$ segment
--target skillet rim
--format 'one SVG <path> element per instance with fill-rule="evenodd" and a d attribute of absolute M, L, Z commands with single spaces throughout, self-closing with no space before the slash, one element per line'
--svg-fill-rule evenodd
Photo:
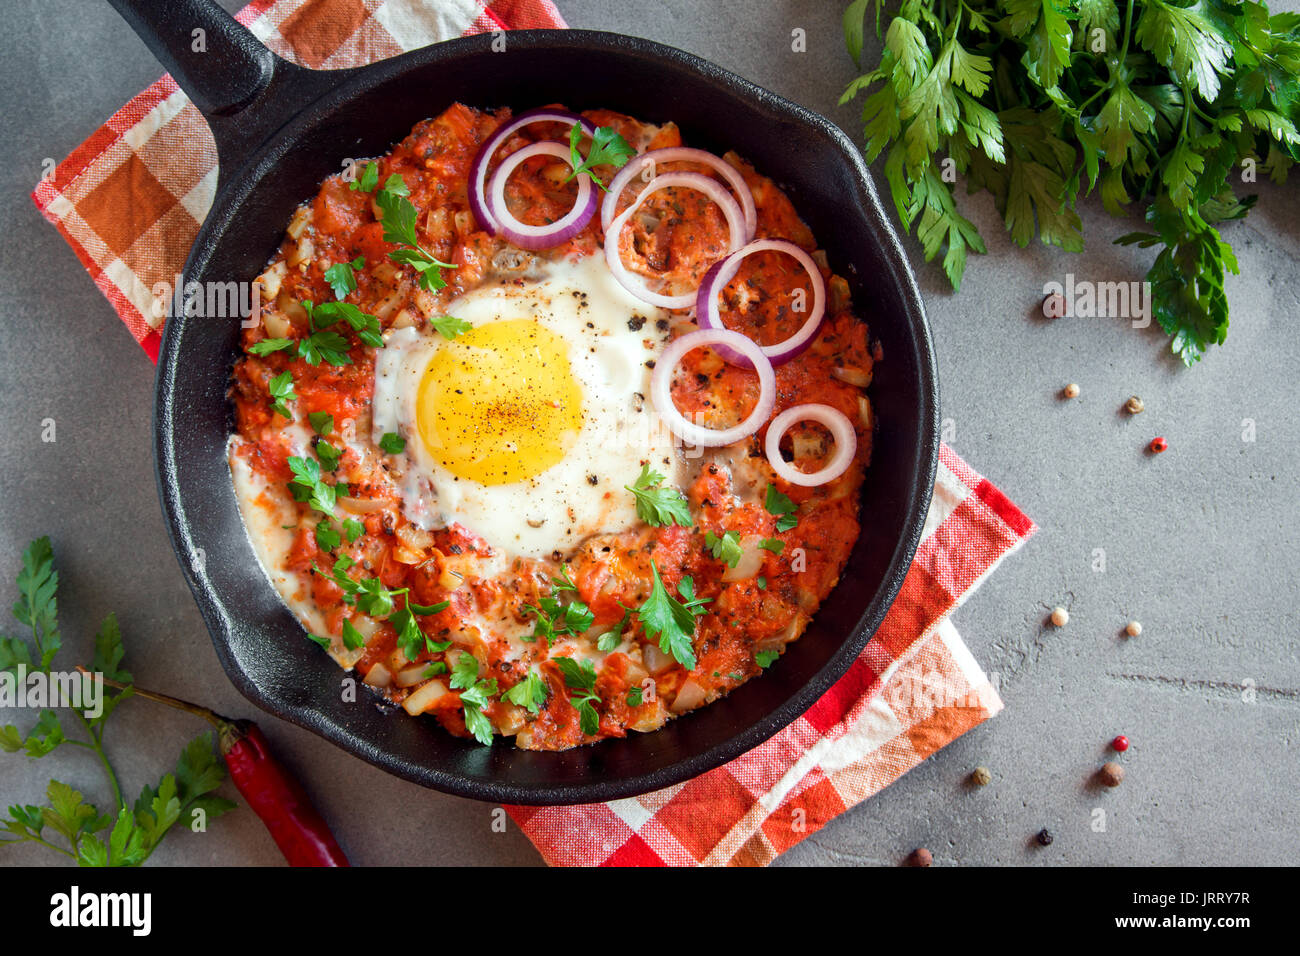
<path fill-rule="evenodd" d="M 404 758 L 356 735 L 318 708 L 283 700 L 254 682 L 233 656 L 230 622 L 238 619 L 196 562 L 190 518 L 182 504 L 176 452 L 185 450 L 177 431 L 174 383 L 181 367 L 182 322 L 169 321 L 164 326 L 155 383 L 154 430 L 155 474 L 169 537 L 225 673 L 240 692 L 262 710 L 313 732 L 353 755 L 411 782 L 470 799 L 527 805 L 579 804 L 629 797 L 686 781 L 753 749 L 803 714 L 842 676 L 873 637 L 901 587 L 918 544 L 930 502 L 939 456 L 938 367 L 923 303 L 906 253 L 880 202 L 867 165 L 853 141 L 829 119 L 695 55 L 651 40 L 600 31 L 563 29 L 511 32 L 511 46 L 567 49 L 574 52 L 596 48 L 616 54 L 630 54 L 687 69 L 732 97 L 744 98 L 820 136 L 825 150 L 849 165 L 856 191 L 848 208 L 862 215 L 896 286 L 918 373 L 918 429 L 925 436 L 897 466 L 916 476 L 904 505 L 908 516 L 879 585 L 833 653 L 798 690 L 762 718 L 712 746 L 657 769 L 615 779 L 601 778 L 540 789 L 508 783 L 485 782 Z M 230 228 L 233 213 L 262 179 L 268 165 L 332 108 L 417 67 L 488 46 L 490 33 L 445 41 L 362 67 L 321 73 L 321 80 L 333 80 L 325 92 L 301 105 L 234 170 L 221 172 L 218 190 L 185 264 L 185 276 L 199 275 Z"/>

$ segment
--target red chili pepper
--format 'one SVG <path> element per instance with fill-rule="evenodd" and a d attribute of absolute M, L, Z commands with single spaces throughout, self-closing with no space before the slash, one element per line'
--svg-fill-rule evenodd
<path fill-rule="evenodd" d="M 234 784 L 249 805 L 264 823 L 279 848 L 291 866 L 348 867 L 349 862 L 326 824 L 299 783 L 275 760 L 265 737 L 257 724 L 247 720 L 231 721 L 214 714 L 219 731 L 219 745 Z"/>
<path fill-rule="evenodd" d="M 347 867 L 351 865 L 329 828 L 299 783 L 276 761 L 260 728 L 253 721 L 226 718 L 205 707 L 167 695 L 135 687 L 134 694 L 200 716 L 217 728 L 219 747 L 236 788 L 265 825 L 289 864 L 298 867 Z M 120 689 L 126 686 L 100 676 L 106 685 Z"/>

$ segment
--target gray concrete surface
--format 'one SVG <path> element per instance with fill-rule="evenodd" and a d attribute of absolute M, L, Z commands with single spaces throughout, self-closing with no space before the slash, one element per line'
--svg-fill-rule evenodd
<path fill-rule="evenodd" d="M 955 615 L 978 660 L 998 676 L 1008 709 L 783 856 L 780 864 L 893 864 L 918 844 L 932 848 L 937 864 L 1295 863 L 1300 822 L 1296 783 L 1300 739 L 1300 644 L 1296 625 L 1297 501 L 1296 385 L 1300 200 L 1296 189 L 1261 184 L 1257 211 L 1227 230 L 1243 271 L 1228 283 L 1234 323 L 1227 344 L 1190 372 L 1166 356 L 1164 336 L 1103 319 L 1046 321 L 1032 316 L 1044 283 L 1068 273 L 1095 281 L 1139 279 L 1148 254 L 1109 244 L 1135 224 L 1111 220 L 1092 202 L 1084 213 L 1088 250 L 1078 257 L 1036 245 L 1022 252 L 1009 242 L 987 200 L 963 201 L 989 243 L 989 255 L 973 260 L 962 293 L 950 295 L 937 271 L 916 259 L 937 343 L 951 444 L 1023 506 L 1043 530 Z M 54 538 L 63 577 L 62 620 L 69 645 L 86 657 L 98 619 L 116 609 L 138 680 L 237 714 L 251 709 L 226 681 L 168 546 L 154 492 L 149 433 L 152 368 L 53 229 L 43 223 L 28 197 L 46 156 L 60 159 L 159 71 L 151 57 L 105 4 L 74 0 L 24 0 L 9 6 L 0 76 L 6 94 L 0 129 L 0 358 L 5 434 L 0 453 L 0 581 L 11 582 L 24 542 L 46 532 Z M 835 105 L 853 71 L 839 35 L 840 2 L 640 0 L 559 0 L 571 25 L 639 34 L 689 49 L 826 114 L 857 136 L 856 108 Z M 489 806 L 424 791 L 356 761 L 304 731 L 263 716 L 261 722 L 283 757 L 301 774 L 357 863 L 537 864 L 539 857 L 517 829 L 493 833 Z M 107 746 L 133 788 L 169 767 L 181 743 L 198 730 L 189 720 L 136 703 L 122 709 Z M 176 834 L 153 858 L 159 864 L 276 864 L 280 858 L 258 822 L 244 809 L 216 823 L 208 835 Z M 52 774 L 106 797 L 89 755 L 65 750 L 40 762 L 0 754 L 0 803 L 33 801 Z M 1124 785 L 1103 793 L 1088 784 L 1116 733 L 1131 737 Z M 973 793 L 962 782 L 977 763 L 992 768 L 993 784 Z M 1071 609 L 1068 628 L 1044 627 L 1045 614 L 1058 603 Z M 1148 411 L 1132 420 L 1118 411 L 1131 392 L 1143 396 Z M 52 858 L 28 846 L 0 861 L 43 864 Z M 1168 437 L 1170 452 L 1152 459 L 1141 450 L 1154 434 Z M 1030 838 L 1045 825 L 1057 836 L 1050 849 L 1031 847 Z M 807 53 L 789 49 L 794 28 L 807 30 Z M 1119 636 L 1130 617 L 1146 628 L 1137 640 Z M 45 418 L 57 421 L 57 442 L 40 441 Z M 1056 396 L 1070 380 L 1083 390 L 1073 403 Z M 1106 811 L 1106 832 L 1091 828 L 1097 807 Z M 1095 549 L 1105 549 L 1105 572 L 1093 570 Z M 1256 423 L 1255 441 L 1242 441 L 1246 418 Z"/>

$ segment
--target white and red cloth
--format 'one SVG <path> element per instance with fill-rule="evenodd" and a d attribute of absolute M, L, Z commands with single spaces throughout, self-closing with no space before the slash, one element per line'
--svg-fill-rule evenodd
<path fill-rule="evenodd" d="M 1007 498 L 945 445 L 923 539 L 896 601 L 877 634 L 843 678 L 807 712 L 767 742 L 724 766 L 664 791 L 604 804 L 546 808 L 512 807 L 509 812 L 549 863 L 557 865 L 761 865 L 871 795 L 960 735 L 1000 711 L 1002 702 L 948 618 L 1000 561 L 1032 535 L 1036 526 Z M 125 105 L 39 184 L 32 197 L 44 215 L 59 230 L 144 350 L 156 361 L 162 320 L 152 314 L 153 288 L 178 274 L 214 196 L 217 154 L 204 120 L 169 76 L 164 76 Z M 236 17 L 274 52 L 310 68 L 339 68 L 363 64 L 448 38 L 496 30 L 566 26 L 549 0 L 256 0 Z"/>

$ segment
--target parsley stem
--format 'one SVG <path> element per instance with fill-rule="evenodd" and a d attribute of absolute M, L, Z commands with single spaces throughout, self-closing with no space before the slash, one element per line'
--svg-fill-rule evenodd
<path fill-rule="evenodd" d="M 1134 7 L 1134 0 L 1127 0 L 1124 35 L 1118 62 L 1121 70 L 1125 62 L 1129 45 L 1132 19 Z"/>
<path fill-rule="evenodd" d="M 58 853 L 65 855 L 71 859 L 76 860 L 77 858 L 74 854 L 55 845 L 38 836 L 33 837 L 26 838 Z M 23 842 L 15 840 L 6 842 Z"/>
<path fill-rule="evenodd" d="M 92 742 L 89 746 L 94 750 L 103 767 L 112 789 L 115 802 L 119 809 L 126 807 L 117 775 L 108 759 L 100 741 L 91 727 L 89 722 L 81 712 L 74 709 L 78 719 L 84 727 Z"/>

